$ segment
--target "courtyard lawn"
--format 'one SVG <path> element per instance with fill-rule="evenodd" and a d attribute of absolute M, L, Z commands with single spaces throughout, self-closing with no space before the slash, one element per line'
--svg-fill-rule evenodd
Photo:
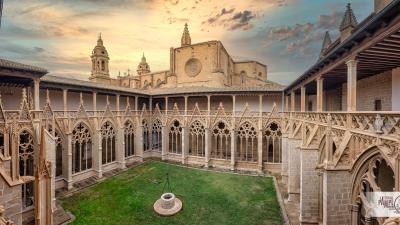
<path fill-rule="evenodd" d="M 70 197 L 61 199 L 62 206 L 76 216 L 76 220 L 71 225 L 151 225 L 168 224 L 193 225 L 201 224 L 208 225 L 220 225 L 283 224 L 272 178 L 264 177 L 256 177 L 214 172 L 197 170 L 159 162 L 151 161 L 138 166 L 84 190 Z M 172 191 L 183 203 L 183 210 L 173 217 L 160 217 L 153 210 L 153 203 L 161 196 L 167 171 L 169 174 Z"/>

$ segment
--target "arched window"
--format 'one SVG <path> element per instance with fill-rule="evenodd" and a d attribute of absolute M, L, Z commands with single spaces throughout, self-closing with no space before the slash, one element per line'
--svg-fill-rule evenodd
<path fill-rule="evenodd" d="M 135 155 L 135 128 L 132 122 L 128 121 L 125 124 L 124 128 L 125 146 L 125 157 L 129 157 L 130 156 Z"/>
<path fill-rule="evenodd" d="M 105 71 L 105 61 L 101 61 L 101 70 L 104 71 Z"/>
<path fill-rule="evenodd" d="M 23 129 L 19 136 L 19 175 L 22 177 L 34 177 L 34 146 L 33 137 L 31 133 Z M 26 182 L 22 185 L 22 200 L 24 208 L 33 206 L 34 202 L 34 182 L 31 178 L 31 180 Z"/>
<path fill-rule="evenodd" d="M 115 130 L 111 123 L 107 120 L 102 126 L 100 131 L 102 139 L 102 164 L 106 164 L 115 161 L 116 157 L 115 144 Z"/>
<path fill-rule="evenodd" d="M 258 158 L 258 154 L 257 145 L 258 147 L 257 138 L 257 132 L 254 126 L 252 126 L 249 122 L 245 122 L 239 127 L 237 135 L 237 144 L 236 155 L 238 160 L 241 161 L 249 161 L 256 162 Z"/>
<path fill-rule="evenodd" d="M 282 134 L 280 126 L 275 122 L 271 122 L 268 126 L 264 128 L 263 133 L 263 162 L 272 163 L 281 163 L 282 158 L 281 156 L 282 138 Z"/>
<path fill-rule="evenodd" d="M 88 127 L 83 123 L 79 123 L 74 129 L 72 132 L 72 142 L 73 150 L 72 154 L 73 162 L 73 173 L 75 173 L 87 170 L 92 168 L 92 138 Z"/>
<path fill-rule="evenodd" d="M 156 119 L 153 124 L 152 131 L 152 150 L 159 151 L 161 151 L 162 147 L 162 124 L 160 120 Z"/>
<path fill-rule="evenodd" d="M 231 145 L 231 132 L 223 121 L 219 122 L 213 127 L 212 132 L 212 141 L 211 156 L 212 158 L 221 159 L 225 159 L 227 160 L 231 158 L 231 153 L 230 149 Z"/>
<path fill-rule="evenodd" d="M 169 152 L 172 153 L 177 154 L 181 154 L 182 152 L 182 128 L 180 122 L 177 120 L 176 120 L 171 124 L 169 134 Z"/>
<path fill-rule="evenodd" d="M 355 198 L 353 204 L 358 205 L 358 219 L 357 224 L 367 224 L 367 219 L 371 221 L 368 224 L 381 224 L 377 218 L 373 218 L 369 217 L 366 213 L 370 210 L 371 205 L 368 201 L 367 194 L 369 192 L 393 192 L 395 189 L 395 176 L 393 170 L 381 156 L 378 155 L 366 162 L 362 169 L 357 173 L 357 177 L 353 187 L 354 196 Z"/>
<path fill-rule="evenodd" d="M 55 154 L 56 158 L 56 177 L 61 176 L 63 173 L 63 164 L 62 166 L 63 158 L 63 148 L 62 143 L 63 141 L 60 135 L 59 136 L 59 132 L 55 131 L 55 135 L 56 139 L 55 141 L 56 145 L 56 150 Z"/>
<path fill-rule="evenodd" d="M 246 77 L 247 75 L 245 71 L 241 71 L 240 76 L 241 84 L 244 84 L 246 80 Z"/>
<path fill-rule="evenodd" d="M 205 129 L 204 125 L 200 122 L 196 120 L 192 123 L 190 127 L 189 140 L 189 155 L 194 156 L 200 156 L 204 157 L 205 153 Z"/>
<path fill-rule="evenodd" d="M 144 120 L 142 121 L 143 143 L 143 151 L 149 151 L 150 149 L 150 135 L 149 128 L 148 124 L 146 120 Z"/>

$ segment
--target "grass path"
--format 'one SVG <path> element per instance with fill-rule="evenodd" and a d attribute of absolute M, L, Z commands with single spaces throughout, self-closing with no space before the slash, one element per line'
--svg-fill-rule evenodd
<path fill-rule="evenodd" d="M 77 217 L 72 225 L 165 225 L 170 224 L 195 225 L 239 225 L 282 224 L 279 206 L 276 196 L 272 178 L 245 176 L 197 170 L 159 162 L 148 162 L 102 182 L 70 197 L 61 200 L 63 207 L 73 213 Z M 183 201 L 183 210 L 174 217 L 161 217 L 153 212 L 153 204 L 160 196 L 164 185 L 166 171 L 170 174 L 171 185 L 174 194 Z"/>

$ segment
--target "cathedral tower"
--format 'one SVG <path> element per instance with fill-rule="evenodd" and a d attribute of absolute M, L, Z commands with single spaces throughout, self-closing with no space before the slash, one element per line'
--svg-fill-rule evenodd
<path fill-rule="evenodd" d="M 110 80 L 109 69 L 109 58 L 108 53 L 106 49 L 103 44 L 103 41 L 100 34 L 95 47 L 92 52 L 91 58 L 92 62 L 92 67 L 90 80 L 101 81 L 105 81 Z"/>
<path fill-rule="evenodd" d="M 150 68 L 146 60 L 146 58 L 143 52 L 143 55 L 141 61 L 138 66 L 137 73 L 139 75 L 146 74 L 151 72 L 150 69 Z"/>
<path fill-rule="evenodd" d="M 183 33 L 181 40 L 181 44 L 182 48 L 183 46 L 187 46 L 191 45 L 191 38 L 189 32 L 187 23 L 185 23 L 185 25 Z"/>
<path fill-rule="evenodd" d="M 341 41 L 343 41 L 349 37 L 350 36 L 351 36 L 353 30 L 357 27 L 358 23 L 350 4 L 351 3 L 347 4 L 346 10 L 342 21 L 339 28 L 340 32 L 340 37 Z"/>

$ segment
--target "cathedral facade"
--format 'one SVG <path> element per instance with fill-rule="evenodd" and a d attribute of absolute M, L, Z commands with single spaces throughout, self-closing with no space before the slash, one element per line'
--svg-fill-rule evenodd
<path fill-rule="evenodd" d="M 116 78 L 111 78 L 109 71 L 109 63 L 110 59 L 107 50 L 100 35 L 91 56 L 92 62 L 92 72 L 89 80 L 105 84 L 111 84 L 128 88 L 143 89 L 154 89 L 196 86 L 205 87 L 236 87 L 265 86 L 273 84 L 272 82 L 267 80 L 267 66 L 257 61 L 234 61 L 220 41 L 210 41 L 192 44 L 187 23 L 185 26 L 181 39 L 181 46 L 177 48 L 170 48 L 170 66 L 169 70 L 156 72 L 152 72 L 144 54 L 137 68 L 136 74 L 130 74 L 120 75 Z"/>
<path fill-rule="evenodd" d="M 267 80 L 267 66 L 255 61 L 235 62 L 218 40 L 192 44 L 189 29 L 185 25 L 180 47 L 170 49 L 170 69 L 160 72 L 152 72 L 144 54 L 135 73 L 111 78 L 108 70 L 112 62 L 100 35 L 91 56 L 92 70 L 89 79 L 85 81 L 51 75 L 44 69 L 0 59 L 0 224 L 44 224 L 61 223 L 53 218 L 61 209 L 56 203 L 57 193 L 78 190 L 83 184 L 96 182 L 103 177 L 150 158 L 203 167 L 274 175 L 281 184 L 279 194 L 285 200 L 281 210 L 286 224 L 318 224 L 385 225 L 400 224 L 399 218 L 374 218 L 368 212 L 372 209 L 366 198 L 366 192 L 400 191 L 399 153 L 400 139 L 400 53 L 400 0 L 375 0 L 375 11 L 359 24 L 351 6 L 346 6 L 339 30 L 340 36 L 333 41 L 328 31 L 324 38 L 319 59 L 295 81 L 286 87 Z"/>

